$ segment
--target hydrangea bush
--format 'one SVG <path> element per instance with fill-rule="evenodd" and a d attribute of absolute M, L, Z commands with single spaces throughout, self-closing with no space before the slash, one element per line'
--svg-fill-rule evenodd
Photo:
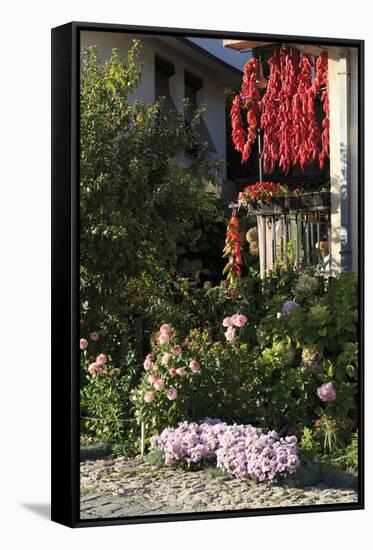
<path fill-rule="evenodd" d="M 166 466 L 185 462 L 188 466 L 195 465 L 202 465 L 206 460 L 215 462 L 216 466 L 238 478 L 247 478 L 263 481 L 273 482 L 295 472 L 299 464 L 297 440 L 295 436 L 280 438 L 276 432 L 272 431 L 266 434 L 251 425 L 229 425 L 217 419 L 205 419 L 199 423 L 182 422 L 175 428 L 165 428 L 159 436 L 154 436 L 151 440 L 152 448 L 162 452 Z"/>

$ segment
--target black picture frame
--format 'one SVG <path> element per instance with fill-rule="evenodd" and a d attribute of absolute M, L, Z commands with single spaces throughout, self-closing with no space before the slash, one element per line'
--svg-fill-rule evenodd
<path fill-rule="evenodd" d="M 51 498 L 52 502 L 51 515 L 52 520 L 70 527 L 78 527 L 220 518 L 364 509 L 364 41 L 338 38 L 313 37 L 173 28 L 152 27 L 82 22 L 72 22 L 52 29 L 52 263 L 52 440 L 51 469 L 52 485 Z M 79 67 L 80 33 L 84 30 L 199 37 L 266 40 L 276 43 L 294 42 L 352 47 L 357 48 L 359 73 L 358 92 L 359 141 L 358 162 L 359 193 L 358 202 L 358 214 L 359 248 L 358 252 L 359 276 L 359 357 L 360 362 L 359 387 L 359 502 L 347 504 L 331 504 L 236 511 L 209 512 L 109 519 L 80 520 L 79 515 L 79 350 L 78 342 L 79 338 Z"/>

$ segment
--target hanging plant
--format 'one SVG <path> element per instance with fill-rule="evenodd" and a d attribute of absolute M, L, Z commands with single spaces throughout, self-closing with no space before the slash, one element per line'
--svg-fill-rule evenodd
<path fill-rule="evenodd" d="M 223 257 L 228 258 L 228 262 L 223 271 L 223 274 L 227 274 L 227 280 L 230 284 L 234 283 L 235 279 L 241 277 L 241 270 L 243 263 L 241 253 L 241 246 L 243 243 L 243 239 L 240 230 L 238 217 L 236 211 L 233 211 L 231 218 L 227 227 L 227 231 L 225 245 L 223 252 Z"/>
<path fill-rule="evenodd" d="M 251 58 L 245 66 L 243 79 L 240 94 L 236 95 L 233 101 L 231 111 L 232 139 L 236 150 L 242 154 L 242 162 L 246 162 L 250 156 L 251 152 L 251 148 L 256 138 L 258 121 L 258 103 L 260 99 L 260 95 L 256 85 L 257 79 L 258 62 L 256 58 Z M 241 109 L 247 110 L 246 115 L 247 129 L 244 129 L 243 124 Z"/>

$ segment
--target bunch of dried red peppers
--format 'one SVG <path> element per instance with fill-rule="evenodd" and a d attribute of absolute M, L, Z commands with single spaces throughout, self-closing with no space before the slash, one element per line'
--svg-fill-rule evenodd
<path fill-rule="evenodd" d="M 328 83 L 328 58 L 326 50 L 321 53 L 316 62 L 316 76 L 312 83 L 313 62 L 310 55 L 284 46 L 269 59 L 270 72 L 266 91 L 261 99 L 256 84 L 257 80 L 258 62 L 254 57 L 246 64 L 240 93 L 234 98 L 231 110 L 232 138 L 236 149 L 242 154 L 242 162 L 247 161 L 250 156 L 252 145 L 256 138 L 259 115 L 263 139 L 262 159 L 264 173 L 271 174 L 277 165 L 287 174 L 291 166 L 299 163 L 302 170 L 317 159 L 322 170 L 325 158 L 329 156 L 329 106 Z M 321 133 L 315 114 L 315 96 L 321 91 L 321 100 L 325 116 L 322 122 L 322 131 Z M 247 125 L 245 129 L 242 114 L 246 110 Z"/>

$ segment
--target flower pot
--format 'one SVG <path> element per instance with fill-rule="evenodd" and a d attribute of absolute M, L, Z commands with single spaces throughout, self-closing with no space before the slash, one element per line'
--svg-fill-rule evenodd
<path fill-rule="evenodd" d="M 296 211 L 303 210 L 311 210 L 320 207 L 326 207 L 330 206 L 330 192 L 321 192 L 319 193 L 311 193 L 298 196 L 294 197 L 288 197 L 286 200 L 286 207 L 290 210 Z"/>

